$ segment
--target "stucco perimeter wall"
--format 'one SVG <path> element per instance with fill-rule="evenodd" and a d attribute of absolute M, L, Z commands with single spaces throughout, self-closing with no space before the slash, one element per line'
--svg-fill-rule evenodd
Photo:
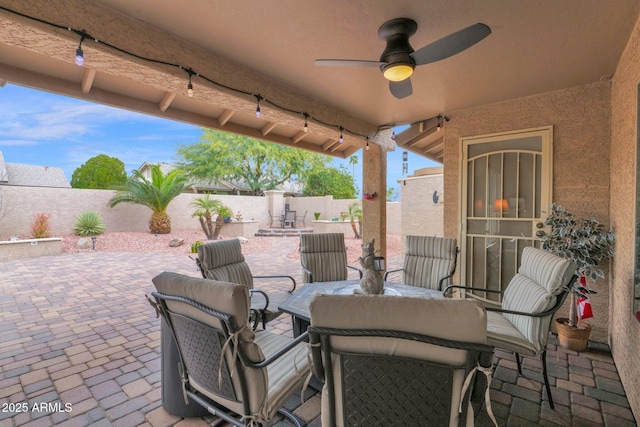
<path fill-rule="evenodd" d="M 639 19 L 618 65 L 612 84 L 612 98 L 611 183 L 610 208 L 612 225 L 616 230 L 616 253 L 613 264 L 613 278 L 610 311 L 610 321 L 609 338 L 615 362 L 630 404 L 636 420 L 640 420 L 640 370 L 638 366 L 640 343 L 640 323 L 632 315 L 632 298 L 634 262 L 635 208 L 637 195 L 635 183 L 636 169 L 636 145 L 638 136 L 636 126 L 638 104 L 637 93 L 640 80 L 640 21 Z"/>
<path fill-rule="evenodd" d="M 152 210 L 143 206 L 125 203 L 110 208 L 108 202 L 114 192 L 110 190 L 97 190 L 2 186 L 3 206 L 7 206 L 7 213 L 0 221 L 0 238 L 15 235 L 23 237 L 29 237 L 34 214 L 39 213 L 49 214 L 52 234 L 71 234 L 73 224 L 80 213 L 90 210 L 100 213 L 104 219 L 107 231 L 148 231 L 148 221 Z M 214 195 L 235 212 L 241 212 L 245 220 L 255 219 L 261 224 L 269 224 L 267 197 Z M 171 202 L 167 211 L 171 218 L 173 229 L 199 228 L 198 220 L 191 216 L 195 209 L 189 205 L 202 194 L 182 194 Z"/>
<path fill-rule="evenodd" d="M 80 213 L 90 210 L 98 212 L 105 220 L 107 231 L 148 231 L 148 220 L 151 214 L 151 210 L 143 206 L 125 203 L 110 208 L 108 202 L 115 192 L 108 190 L 96 190 L 53 188 L 0 186 L 0 195 L 7 212 L 4 217 L 0 214 L 0 239 L 15 236 L 26 238 L 30 237 L 30 230 L 34 214 L 41 213 L 49 214 L 52 234 L 62 235 L 72 233 L 72 226 Z M 313 212 L 321 212 L 320 219 L 329 220 L 333 217 L 340 217 L 340 212 L 346 212 L 351 204 L 362 201 L 358 199 L 334 200 L 332 196 L 323 197 L 305 197 L 284 199 L 284 203 L 290 203 L 290 210 L 296 210 L 300 216 L 308 210 L 305 220 L 308 227 L 312 226 Z M 231 208 L 235 216 L 239 211 L 245 221 L 256 220 L 259 226 L 265 227 L 269 226 L 269 197 L 210 195 Z M 189 205 L 203 194 L 190 194 L 184 193 L 173 200 L 168 209 L 173 229 L 200 228 L 198 220 L 191 216 L 195 209 Z M 393 223 L 387 225 L 388 233 L 401 234 L 400 203 L 395 202 L 387 204 Z M 285 205 L 273 212 L 277 216 Z"/>
<path fill-rule="evenodd" d="M 611 117 L 610 111 L 611 99 L 611 82 L 600 82 L 541 94 L 476 108 L 447 113 L 450 120 L 446 126 L 444 160 L 444 194 L 447 195 L 444 210 L 444 235 L 459 238 L 459 201 L 457 197 L 461 190 L 460 167 L 461 137 L 473 136 L 553 125 L 553 200 L 578 216 L 592 216 L 605 224 L 609 224 L 609 196 Z M 600 280 L 592 285 L 599 293 L 591 298 L 595 317 L 589 320 L 593 327 L 591 339 L 601 342 L 607 342 L 608 331 L 609 295 L 611 275 L 607 274 L 606 281 Z M 567 313 L 568 300 L 559 315 Z"/>

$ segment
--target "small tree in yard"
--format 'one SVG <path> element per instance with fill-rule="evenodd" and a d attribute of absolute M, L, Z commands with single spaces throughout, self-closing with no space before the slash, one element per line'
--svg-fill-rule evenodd
<path fill-rule="evenodd" d="M 206 196 L 198 198 L 190 205 L 198 209 L 191 215 L 194 217 L 198 217 L 200 224 L 208 240 L 217 240 L 224 223 L 224 218 L 233 216 L 233 211 L 219 200 L 213 198 L 212 200 L 208 194 Z M 214 226 L 213 214 L 217 215 Z"/>
<path fill-rule="evenodd" d="M 350 220 L 351 224 L 354 234 L 355 238 L 360 239 L 362 238 L 362 223 L 363 211 L 362 207 L 359 202 L 355 202 L 348 207 L 347 216 Z M 358 220 L 358 226 L 356 229 L 355 221 Z"/>

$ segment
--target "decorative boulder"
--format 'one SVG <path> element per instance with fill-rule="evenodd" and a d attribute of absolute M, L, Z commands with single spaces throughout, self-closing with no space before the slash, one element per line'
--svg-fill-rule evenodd
<path fill-rule="evenodd" d="M 184 239 L 180 238 L 174 238 L 169 241 L 169 247 L 178 247 L 184 244 Z"/>
<path fill-rule="evenodd" d="M 79 239 L 78 240 L 76 245 L 78 249 L 92 249 L 92 242 L 91 238 L 84 237 Z"/>

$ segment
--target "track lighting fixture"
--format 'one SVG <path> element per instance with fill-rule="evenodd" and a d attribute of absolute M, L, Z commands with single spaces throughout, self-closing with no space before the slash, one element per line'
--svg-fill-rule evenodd
<path fill-rule="evenodd" d="M 265 99 L 258 94 L 254 94 L 257 100 L 256 115 L 257 118 L 260 118 L 261 116 L 260 101 L 263 99 Z"/>
<path fill-rule="evenodd" d="M 84 62 L 84 58 L 83 51 L 81 47 L 84 40 L 85 38 L 84 31 L 83 29 L 78 48 L 76 49 L 75 60 L 76 65 L 81 66 L 83 66 Z"/>
<path fill-rule="evenodd" d="M 343 128 L 341 125 L 339 128 L 340 130 L 339 142 L 341 145 L 344 141 L 343 134 Z"/>

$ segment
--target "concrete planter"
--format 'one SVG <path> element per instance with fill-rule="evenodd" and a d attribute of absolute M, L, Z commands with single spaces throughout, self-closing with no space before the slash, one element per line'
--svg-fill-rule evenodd
<path fill-rule="evenodd" d="M 335 221 L 320 220 L 316 221 L 313 221 L 313 233 L 342 233 L 346 236 L 353 236 L 353 230 L 350 221 Z M 356 221 L 356 227 L 358 227 L 358 221 Z"/>
<path fill-rule="evenodd" d="M 61 254 L 62 238 L 44 238 L 42 239 L 26 239 L 11 241 L 0 241 L 0 260 L 6 260 L 24 258 L 48 255 Z"/>
<path fill-rule="evenodd" d="M 226 222 L 219 233 L 226 238 L 233 238 L 241 236 L 244 237 L 252 237 L 258 232 L 259 228 L 258 221 L 256 220 L 250 220 L 246 221 L 236 221 Z"/>

